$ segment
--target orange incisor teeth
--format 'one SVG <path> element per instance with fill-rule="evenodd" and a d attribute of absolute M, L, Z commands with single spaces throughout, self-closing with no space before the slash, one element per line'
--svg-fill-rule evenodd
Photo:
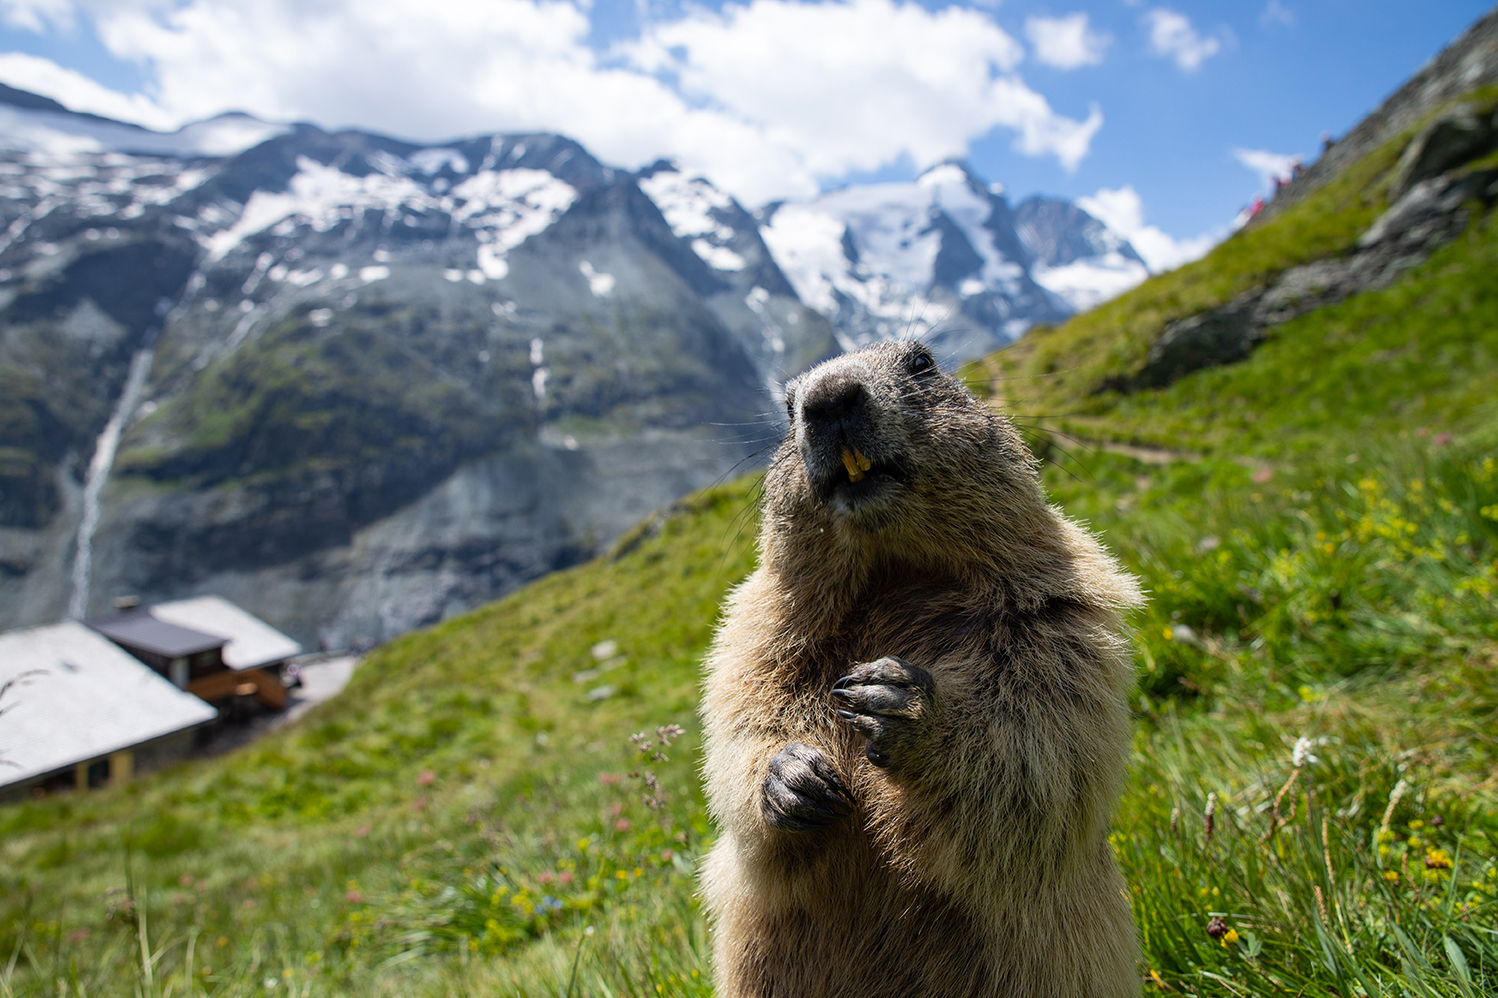
<path fill-rule="evenodd" d="M 861 480 L 872 465 L 871 461 L 860 452 L 855 449 L 843 448 L 842 459 L 849 476 L 850 481 L 855 483 Z"/>

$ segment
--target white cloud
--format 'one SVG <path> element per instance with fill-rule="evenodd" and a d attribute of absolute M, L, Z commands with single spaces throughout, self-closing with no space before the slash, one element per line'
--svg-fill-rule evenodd
<path fill-rule="evenodd" d="M 1072 69 L 1101 63 L 1107 46 L 1111 39 L 1105 34 L 1090 29 L 1088 14 L 1078 12 L 1056 18 L 1032 17 L 1026 20 L 1025 32 L 1035 51 L 1036 58 L 1044 64 L 1063 69 Z"/>
<path fill-rule="evenodd" d="M 83 0 L 108 51 L 146 67 L 149 97 L 87 91 L 83 78 L 56 67 L 26 66 L 30 88 L 102 113 L 163 128 L 237 109 L 276 121 L 312 120 L 326 127 L 360 127 L 426 142 L 494 131 L 549 130 L 573 136 L 606 162 L 633 167 L 667 155 L 749 202 L 815 193 L 823 180 L 909 158 L 918 165 L 965 153 L 971 141 L 999 126 L 1015 131 L 1015 148 L 1030 156 L 1052 156 L 1070 171 L 1081 161 L 1103 119 L 1096 106 L 1080 121 L 1057 112 L 1015 73 L 1024 49 L 981 11 L 953 6 L 936 12 L 898 0 L 759 0 L 712 14 L 697 8 L 672 21 L 647 23 L 640 41 L 602 57 L 587 45 L 591 24 L 581 0 L 183 0 Z M 71 11 L 64 0 L 0 0 L 6 9 Z"/>
<path fill-rule="evenodd" d="M 149 98 L 142 94 L 125 95 L 104 86 L 78 72 L 60 66 L 48 59 L 18 52 L 0 53 L 0 79 L 17 88 L 52 97 L 70 109 L 136 123 L 161 130 L 171 130 L 179 123 L 177 117 L 165 111 Z"/>
<path fill-rule="evenodd" d="M 1078 198 L 1076 204 L 1130 242 L 1154 274 L 1167 271 L 1205 255 L 1226 233 L 1214 232 L 1182 240 L 1176 239 L 1154 225 L 1145 225 L 1142 200 L 1130 184 L 1118 189 L 1101 189 L 1093 195 Z"/>
<path fill-rule="evenodd" d="M 727 6 L 721 14 L 698 10 L 679 20 L 653 26 L 627 53 L 637 67 L 678 78 L 686 95 L 725 111 L 799 154 L 810 176 L 837 177 L 851 170 L 870 170 L 906 154 L 919 165 L 964 152 L 970 139 L 998 125 L 1017 131 L 1016 148 L 1030 155 L 1052 155 L 1072 170 L 1086 154 L 1103 117 L 1095 107 L 1084 122 L 1062 116 L 1012 72 L 1023 56 L 1022 46 L 979 11 L 953 6 L 934 13 L 890 0 L 853 0 L 815 4 L 774 0 L 756 0 L 747 7 Z"/>
<path fill-rule="evenodd" d="M 1270 151 L 1241 148 L 1233 149 L 1233 156 L 1244 166 L 1259 175 L 1260 181 L 1265 191 L 1270 190 L 1276 180 L 1288 180 L 1292 175 L 1296 166 L 1301 162 L 1301 157 L 1295 155 L 1275 153 Z"/>
<path fill-rule="evenodd" d="M 1268 4 L 1260 15 L 1259 20 L 1261 24 L 1266 27 L 1276 23 L 1288 26 L 1294 26 L 1297 20 L 1293 10 L 1280 3 L 1280 0 L 1269 0 Z"/>
<path fill-rule="evenodd" d="M 1220 38 L 1200 35 L 1186 16 L 1165 8 L 1155 8 L 1146 13 L 1144 20 L 1149 29 L 1151 47 L 1155 54 L 1172 59 L 1183 71 L 1192 72 L 1198 69 L 1204 61 L 1220 51 L 1222 43 Z"/>
<path fill-rule="evenodd" d="M 11 28 L 30 31 L 40 34 L 52 27 L 69 30 L 74 26 L 74 9 L 71 0 L 0 0 L 0 22 Z"/>

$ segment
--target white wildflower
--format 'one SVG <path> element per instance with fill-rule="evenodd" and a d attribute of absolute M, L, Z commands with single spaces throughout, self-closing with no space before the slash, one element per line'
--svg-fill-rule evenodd
<path fill-rule="evenodd" d="M 1318 756 L 1314 755 L 1312 750 L 1318 745 L 1319 741 L 1304 737 L 1296 739 L 1292 752 L 1292 763 L 1294 767 L 1299 768 L 1309 764 L 1314 764 L 1320 761 Z"/>

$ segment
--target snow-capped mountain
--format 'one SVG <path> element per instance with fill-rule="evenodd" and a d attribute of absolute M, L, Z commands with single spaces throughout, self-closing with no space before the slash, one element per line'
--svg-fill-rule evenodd
<path fill-rule="evenodd" d="M 900 335 L 923 338 L 949 359 L 967 359 L 1003 346 L 1036 322 L 1053 322 L 1142 280 L 1148 273 L 1128 242 L 1069 202 L 1034 197 L 1012 210 L 998 185 L 987 185 L 960 162 L 947 162 L 932 168 L 912 182 L 857 185 L 833 191 L 810 201 L 777 203 L 762 211 L 764 240 L 801 299 L 831 320 L 845 349 Z"/>
<path fill-rule="evenodd" d="M 382 639 L 492 598 L 535 576 L 593 554 L 646 513 L 739 467 L 771 433 L 777 385 L 837 349 L 891 336 L 922 335 L 948 357 L 971 357 L 1006 343 L 1033 322 L 1058 320 L 1140 266 L 1127 244 L 1066 202 L 1028 201 L 1017 209 L 958 164 L 942 164 L 911 184 L 864 185 L 752 214 L 710 183 L 662 162 L 636 173 L 607 167 L 570 139 L 548 134 L 482 136 L 433 146 L 227 115 L 167 135 L 69 110 L 46 98 L 0 87 L 0 628 L 101 611 L 120 594 L 151 600 L 213 592 L 227 595 L 305 641 Z"/>
<path fill-rule="evenodd" d="M 113 596 L 227 595 L 306 641 L 380 639 L 492 598 L 535 576 L 593 554 L 647 512 L 729 473 L 771 429 L 759 415 L 776 407 L 768 386 L 838 349 L 828 324 L 798 301 L 740 206 L 663 168 L 637 176 L 602 165 L 574 142 L 554 135 L 499 135 L 425 147 L 365 133 L 271 126 L 254 135 L 253 119 L 229 118 L 168 136 L 0 96 L 0 615 L 0 628 L 101 611 Z"/>

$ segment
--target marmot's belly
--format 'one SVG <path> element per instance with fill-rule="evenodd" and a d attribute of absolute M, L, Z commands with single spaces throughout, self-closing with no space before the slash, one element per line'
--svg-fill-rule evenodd
<path fill-rule="evenodd" d="M 997 995 L 991 948 L 993 940 L 977 930 L 971 918 L 954 904 L 938 897 L 889 889 L 884 877 L 874 874 L 862 884 L 828 884 L 813 904 L 741 912 L 742 922 L 720 938 L 735 950 L 719 954 L 736 979 L 731 995 L 758 998 L 893 998 Z"/>

